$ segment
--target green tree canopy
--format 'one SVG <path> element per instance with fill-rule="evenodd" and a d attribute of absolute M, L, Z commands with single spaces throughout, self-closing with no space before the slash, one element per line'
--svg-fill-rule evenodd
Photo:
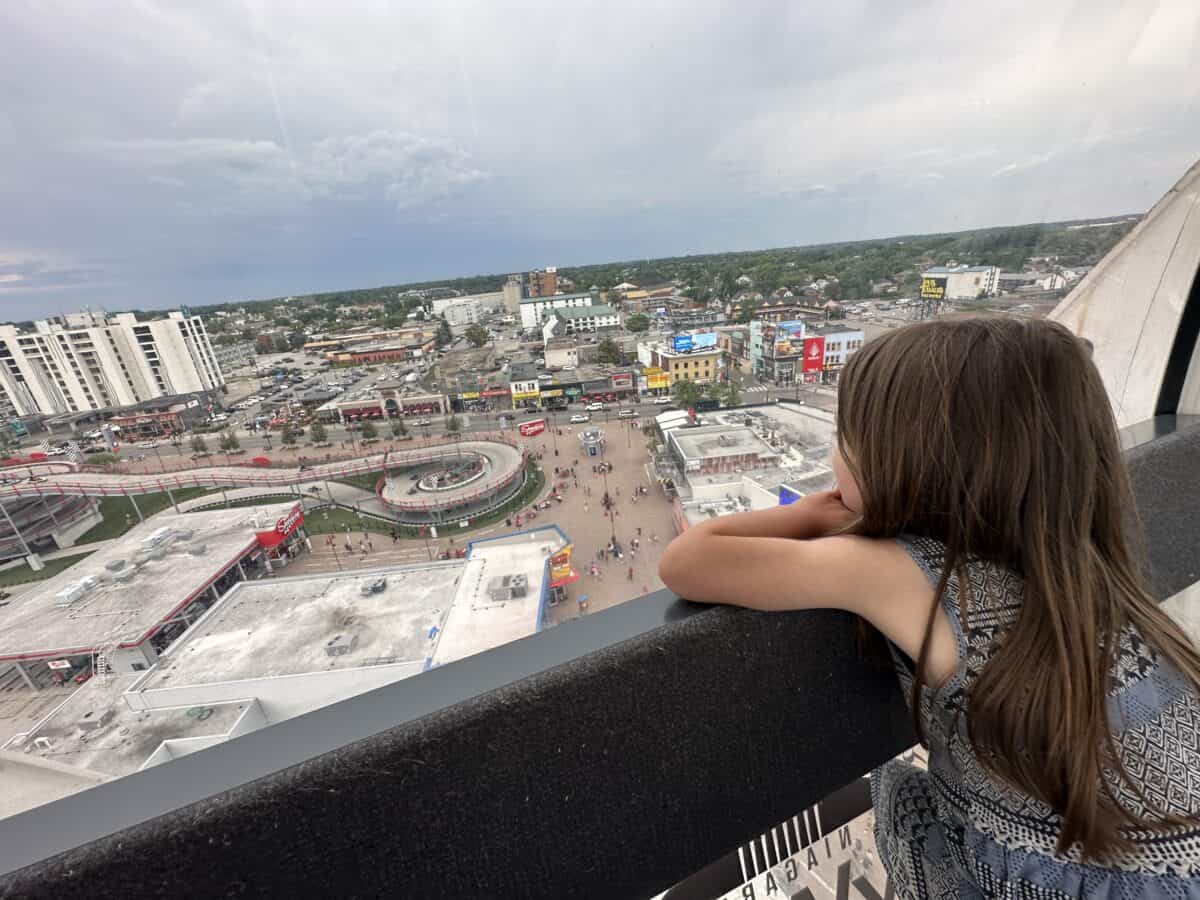
<path fill-rule="evenodd" d="M 487 329 L 482 325 L 478 323 L 472 323 L 465 332 L 465 337 L 474 347 L 478 347 L 482 346 L 490 340 Z"/>
<path fill-rule="evenodd" d="M 619 364 L 623 361 L 623 357 L 619 347 L 615 341 L 607 337 L 597 345 L 597 357 L 600 362 L 614 365 Z"/>
<path fill-rule="evenodd" d="M 440 320 L 438 327 L 436 342 L 439 347 L 443 347 L 449 345 L 453 340 L 453 336 L 448 322 L 443 315 Z"/>
<path fill-rule="evenodd" d="M 322 444 L 326 443 L 328 437 L 326 427 L 319 421 L 313 423 L 310 428 L 310 439 L 315 444 Z"/>
<path fill-rule="evenodd" d="M 625 321 L 625 328 L 629 331 L 637 333 L 648 331 L 650 324 L 650 318 L 644 314 L 639 313 L 629 316 Z"/>
<path fill-rule="evenodd" d="M 684 379 L 678 379 L 672 387 L 672 395 L 676 404 L 682 408 L 692 408 L 702 397 L 704 393 L 701 386 L 690 380 Z"/>
<path fill-rule="evenodd" d="M 191 440 L 191 447 L 195 455 L 202 455 L 207 453 L 207 443 L 205 439 L 202 435 L 194 435 Z"/>
<path fill-rule="evenodd" d="M 369 441 L 376 439 L 378 435 L 378 431 L 376 427 L 371 421 L 368 420 L 363 422 L 361 429 L 362 440 Z"/>

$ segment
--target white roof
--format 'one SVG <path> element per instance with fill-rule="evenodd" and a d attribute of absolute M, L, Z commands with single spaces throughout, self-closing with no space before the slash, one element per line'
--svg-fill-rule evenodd
<path fill-rule="evenodd" d="M 104 546 L 80 562 L 18 594 L 0 610 L 0 658 L 53 657 L 90 651 L 118 637 L 125 644 L 137 644 L 153 629 L 196 598 L 219 575 L 257 545 L 256 530 L 266 530 L 297 504 L 287 503 L 251 508 L 188 513 L 161 513 L 129 530 L 122 538 Z M 95 582 L 67 606 L 64 595 L 90 576 Z M 182 531 L 192 531 L 191 539 L 183 539 Z M 129 570 L 136 570 L 131 579 L 123 580 Z M 122 562 L 119 572 L 108 568 Z M 256 528 L 256 515 L 265 523 Z"/>

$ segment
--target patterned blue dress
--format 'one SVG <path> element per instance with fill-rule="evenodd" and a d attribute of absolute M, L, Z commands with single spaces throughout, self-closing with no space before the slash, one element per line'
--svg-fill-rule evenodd
<path fill-rule="evenodd" d="M 928 772 L 897 760 L 876 769 L 871 779 L 877 849 L 898 898 L 1087 898 L 1091 900 L 1200 900 L 1200 823 L 1166 832 L 1130 834 L 1136 847 L 1111 868 L 1081 863 L 1077 848 L 1065 857 L 1054 852 L 1061 819 L 1048 807 L 988 775 L 972 751 L 967 736 L 965 711 L 970 688 L 995 643 L 1018 618 L 1023 582 L 1016 573 L 985 562 L 967 566 L 970 600 L 965 630 L 960 615 L 958 578 L 950 579 L 942 602 L 955 633 L 960 661 L 958 671 L 939 689 L 924 688 L 919 702 L 929 745 Z M 1200 696 L 1172 665 L 1130 629 L 1122 636 L 1112 692 L 1108 698 L 1109 715 L 1126 770 L 1158 808 L 1191 818 L 1200 814 Z M 934 583 L 943 567 L 944 546 L 931 539 L 903 537 L 900 542 Z M 893 646 L 892 651 L 904 695 L 911 704 L 913 664 Z M 1126 810 L 1153 817 L 1135 793 L 1124 787 L 1116 795 Z"/>

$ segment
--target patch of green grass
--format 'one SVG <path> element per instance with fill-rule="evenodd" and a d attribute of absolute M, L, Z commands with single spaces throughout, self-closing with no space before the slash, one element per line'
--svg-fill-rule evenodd
<path fill-rule="evenodd" d="M 93 551 L 86 551 L 79 554 L 44 561 L 44 568 L 39 571 L 34 571 L 26 564 L 10 569 L 0 571 L 0 587 L 8 587 L 48 579 L 85 558 Z"/>
<path fill-rule="evenodd" d="M 130 530 L 139 521 L 132 502 L 128 497 L 105 497 L 100 499 L 99 510 L 103 519 L 80 537 L 76 544 L 82 544 L 107 540 L 118 537 Z M 135 496 L 135 502 L 143 517 L 147 517 L 171 507 L 171 501 L 165 491 Z M 189 487 L 171 491 L 177 502 L 203 495 L 210 492 L 209 488 Z"/>

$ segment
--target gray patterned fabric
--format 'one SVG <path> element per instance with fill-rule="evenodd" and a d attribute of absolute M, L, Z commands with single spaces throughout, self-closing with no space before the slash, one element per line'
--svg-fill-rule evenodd
<path fill-rule="evenodd" d="M 1126 771 L 1154 805 L 1196 820 L 1196 825 L 1163 832 L 1127 832 L 1135 848 L 1111 868 L 1082 863 L 1077 849 L 1063 857 L 1054 852 L 1061 820 L 1049 807 L 988 776 L 967 741 L 966 709 L 971 686 L 992 650 L 1018 618 L 1023 589 L 1019 575 L 987 562 L 967 565 L 970 600 L 964 625 L 960 615 L 958 579 L 951 577 L 942 601 L 955 633 L 960 663 L 957 672 L 938 689 L 923 688 L 920 707 L 929 745 L 929 769 L 925 772 L 897 759 L 872 774 L 872 797 L 876 812 L 876 842 L 898 898 L 1052 898 L 1200 900 L 1200 695 L 1132 629 L 1123 634 L 1108 708 Z M 899 540 L 934 584 L 943 568 L 944 546 L 932 539 L 903 537 Z M 904 694 L 912 704 L 913 665 L 896 647 L 891 650 Z M 1114 792 L 1126 809 L 1145 816 L 1148 808 L 1134 791 L 1122 786 Z"/>

